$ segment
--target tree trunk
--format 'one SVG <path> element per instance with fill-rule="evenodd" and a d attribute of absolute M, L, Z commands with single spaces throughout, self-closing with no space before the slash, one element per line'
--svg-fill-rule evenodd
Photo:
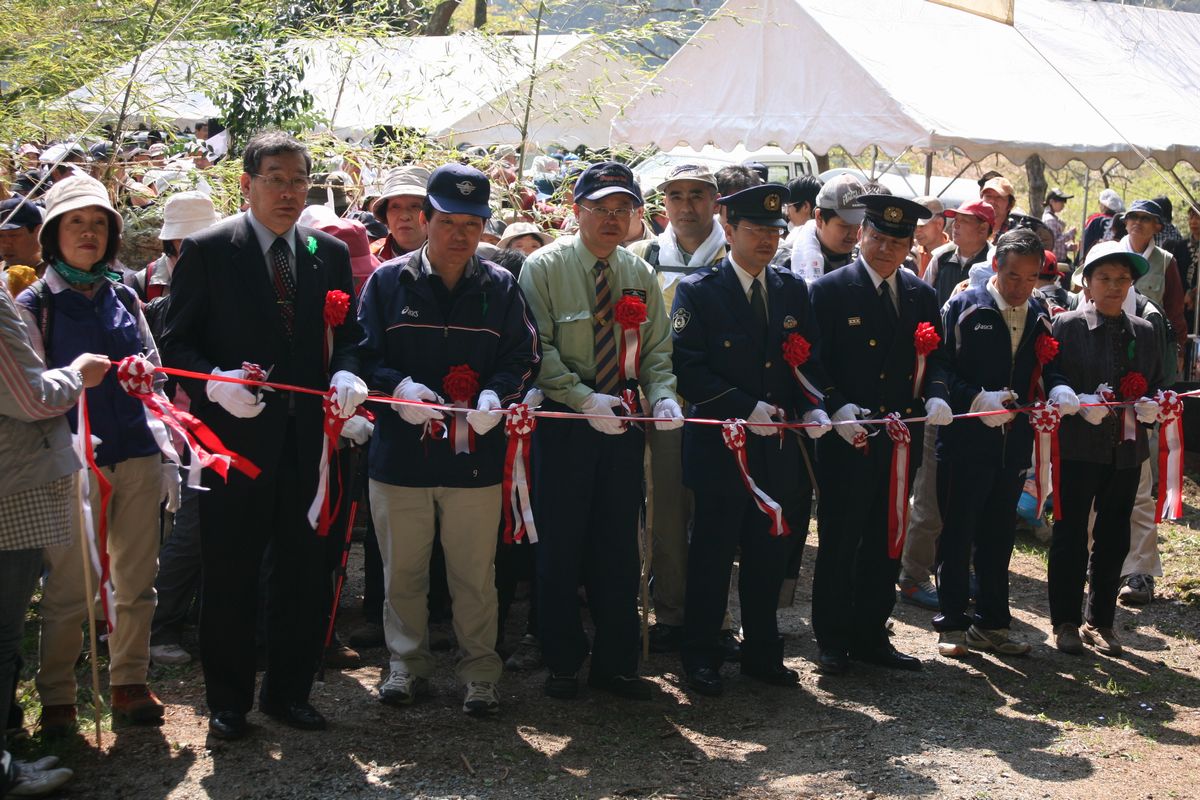
<path fill-rule="evenodd" d="M 452 16 L 460 4 L 462 0 L 441 0 L 433 11 L 425 27 L 424 35 L 433 36 L 444 36 L 449 34 L 449 29 Z"/>
<path fill-rule="evenodd" d="M 1045 164 L 1037 154 L 1030 156 L 1025 165 L 1026 169 L 1029 187 L 1029 206 L 1028 213 L 1040 220 L 1043 210 L 1043 205 L 1047 190 L 1047 185 L 1045 175 Z"/>
<path fill-rule="evenodd" d="M 487 0 L 475 0 L 474 9 L 474 14 L 473 27 L 477 29 L 484 27 L 487 23 L 488 11 L 487 7 L 488 3 Z"/>
<path fill-rule="evenodd" d="M 817 162 L 818 173 L 822 173 L 828 170 L 830 167 L 829 153 L 828 152 L 824 154 L 814 154 Z"/>

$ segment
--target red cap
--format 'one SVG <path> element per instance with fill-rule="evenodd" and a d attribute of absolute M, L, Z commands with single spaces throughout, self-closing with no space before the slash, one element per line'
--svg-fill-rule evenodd
<path fill-rule="evenodd" d="M 961 214 L 974 216 L 987 222 L 992 229 L 995 230 L 995 216 L 993 208 L 989 205 L 981 200 L 973 200 L 959 206 L 957 209 L 948 209 L 943 213 L 947 217 L 953 218 Z"/>
<path fill-rule="evenodd" d="M 1061 273 L 1058 267 L 1058 262 L 1054 253 L 1049 250 L 1044 250 L 1044 262 L 1038 277 L 1059 277 Z"/>

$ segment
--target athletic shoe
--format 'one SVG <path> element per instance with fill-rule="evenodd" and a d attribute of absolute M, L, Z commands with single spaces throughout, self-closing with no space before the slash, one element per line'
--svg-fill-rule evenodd
<path fill-rule="evenodd" d="M 485 681 L 471 681 L 466 686 L 463 709 L 466 714 L 474 716 L 481 716 L 498 713 L 500 706 L 495 682 Z"/>
<path fill-rule="evenodd" d="M 532 634 L 525 634 L 519 641 L 515 650 L 505 661 L 505 669 L 512 671 L 533 671 L 539 669 L 543 664 L 542 650 L 539 640 Z"/>
<path fill-rule="evenodd" d="M 903 602 L 929 610 L 939 611 L 939 602 L 937 590 L 929 579 L 919 582 L 904 580 L 899 582 L 899 599 Z"/>
<path fill-rule="evenodd" d="M 964 631 L 959 630 L 940 632 L 937 649 L 940 656 L 950 658 L 962 657 L 968 654 L 968 650 L 965 641 Z"/>
<path fill-rule="evenodd" d="M 965 636 L 966 645 L 971 649 L 985 651 L 992 651 L 1004 655 L 1026 655 L 1033 647 L 1028 643 L 1010 638 L 1010 633 L 1008 628 L 984 629 L 972 624 Z"/>
<path fill-rule="evenodd" d="M 1123 652 L 1123 647 L 1110 627 L 1095 627 L 1089 624 L 1085 623 L 1080 630 L 1080 637 L 1083 642 L 1091 646 L 1104 655 L 1116 656 Z"/>
<path fill-rule="evenodd" d="M 55 793 L 73 778 L 73 771 L 67 768 L 57 767 L 38 769 L 37 764 L 42 762 L 32 763 L 13 761 L 13 776 L 15 781 L 6 794 L 6 798 L 42 797 Z"/>
<path fill-rule="evenodd" d="M 149 653 L 152 662 L 157 665 L 179 665 L 188 663 L 192 660 L 192 656 L 178 644 L 169 644 L 165 645 L 150 646 Z"/>
<path fill-rule="evenodd" d="M 410 673 L 392 670 L 387 678 L 380 686 L 378 692 L 380 701 L 385 704 L 397 706 L 411 705 L 418 695 L 423 696 L 429 694 L 429 684 L 426 678 L 415 676 Z"/>
<path fill-rule="evenodd" d="M 1149 604 L 1153 601 L 1154 589 L 1154 577 L 1144 574 L 1134 574 L 1126 577 L 1118 593 L 1118 599 L 1122 604 L 1131 605 L 1144 605 Z"/>
<path fill-rule="evenodd" d="M 1062 652 L 1075 655 L 1083 654 L 1084 650 L 1078 627 L 1071 623 L 1062 623 L 1054 627 L 1055 644 L 1057 649 Z"/>

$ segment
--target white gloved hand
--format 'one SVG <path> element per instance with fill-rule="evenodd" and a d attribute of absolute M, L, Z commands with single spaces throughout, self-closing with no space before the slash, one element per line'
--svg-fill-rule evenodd
<path fill-rule="evenodd" d="M 831 415 L 831 423 L 833 423 L 834 429 L 849 445 L 854 446 L 855 440 L 859 435 L 867 435 L 866 429 L 857 423 L 858 418 L 867 415 L 869 411 L 852 404 L 845 404 Z"/>
<path fill-rule="evenodd" d="M 684 424 L 682 411 L 678 403 L 672 398 L 663 398 L 655 403 L 653 416 L 658 420 L 654 423 L 657 430 L 664 431 L 678 429 Z"/>
<path fill-rule="evenodd" d="M 209 400 L 218 404 L 232 416 L 243 419 L 253 418 L 261 414 L 265 407 L 265 403 L 244 385 L 219 381 L 207 381 L 206 386 L 206 394 Z M 241 369 L 225 370 L 214 368 L 211 374 L 230 378 L 245 379 L 245 371 Z"/>
<path fill-rule="evenodd" d="M 1061 417 L 1077 413 L 1080 409 L 1080 399 L 1070 387 L 1065 384 L 1053 387 L 1050 391 L 1047 398 L 1049 403 L 1057 405 Z"/>
<path fill-rule="evenodd" d="M 351 417 L 357 409 L 368 397 L 368 387 L 359 377 L 350 372 L 344 370 L 340 370 L 331 375 L 330 388 L 335 390 L 336 394 L 332 402 L 334 413 L 343 419 Z"/>
<path fill-rule="evenodd" d="M 341 436 L 360 446 L 367 444 L 373 434 L 374 428 L 374 424 L 364 417 L 356 415 L 347 419 L 342 428 Z"/>
<path fill-rule="evenodd" d="M 393 392 L 393 397 L 400 399 L 444 404 L 443 399 L 432 390 L 423 384 L 412 381 L 411 377 L 405 377 Z M 431 420 L 443 418 L 443 413 L 438 410 L 407 403 L 402 404 L 393 404 L 393 409 L 408 423 L 420 426 Z"/>
<path fill-rule="evenodd" d="M 622 403 L 621 398 L 610 395 L 594 392 L 586 397 L 581 408 L 582 413 L 590 415 L 598 415 L 604 418 L 588 418 L 587 422 L 597 431 L 611 435 L 618 435 L 624 433 L 626 429 L 623 421 L 613 412 L 613 408 L 620 407 Z"/>
<path fill-rule="evenodd" d="M 941 398 L 935 397 L 931 397 L 925 402 L 926 420 L 927 424 L 933 426 L 944 426 L 953 423 L 953 412 L 949 405 Z"/>
<path fill-rule="evenodd" d="M 525 395 L 521 402 L 531 408 L 539 407 L 544 400 L 544 394 L 542 390 L 535 386 L 530 388 Z"/>
<path fill-rule="evenodd" d="M 1016 393 L 1009 389 L 1003 389 L 995 391 L 981 391 L 974 399 L 970 408 L 971 413 L 1008 411 L 1004 413 L 995 413 L 978 418 L 985 426 L 995 428 L 1011 422 L 1016 417 L 1016 413 L 1007 410 L 1006 403 L 1014 402 L 1018 399 Z"/>
<path fill-rule="evenodd" d="M 181 478 L 179 466 L 169 461 L 161 464 L 162 473 L 160 502 L 165 504 L 165 510 L 170 513 L 178 511 L 180 506 Z"/>
<path fill-rule="evenodd" d="M 1156 422 L 1158 417 L 1159 405 L 1157 401 L 1146 397 L 1143 397 L 1134 403 L 1134 409 L 1138 422 L 1146 424 L 1152 424 Z"/>
<path fill-rule="evenodd" d="M 818 439 L 832 429 L 831 421 L 826 412 L 818 408 L 806 412 L 802 417 L 802 422 L 816 426 L 802 429 L 813 440 Z"/>
<path fill-rule="evenodd" d="M 493 390 L 483 390 L 479 396 L 476 409 L 466 414 L 466 422 L 478 436 L 485 435 L 501 422 L 503 415 L 500 410 L 501 406 L 499 398 Z"/>
<path fill-rule="evenodd" d="M 1109 412 L 1108 408 L 1103 406 L 1095 405 L 1104 402 L 1103 398 L 1097 394 L 1082 394 L 1077 396 L 1081 406 L 1078 412 L 1090 425 L 1100 425 Z"/>
<path fill-rule="evenodd" d="M 778 413 L 778 407 L 759 400 L 754 409 L 746 420 L 750 431 L 756 435 L 765 436 L 778 435 L 781 429 L 764 423 L 773 423 L 778 421 L 774 418 Z"/>

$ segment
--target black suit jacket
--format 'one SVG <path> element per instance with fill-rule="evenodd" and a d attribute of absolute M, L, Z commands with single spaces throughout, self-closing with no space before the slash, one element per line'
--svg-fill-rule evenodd
<path fill-rule="evenodd" d="M 264 255 L 246 215 L 227 220 L 186 240 L 173 275 L 161 346 L 164 365 L 200 373 L 240 368 L 244 361 L 272 369 L 268 380 L 326 391 L 332 373 L 341 370 L 358 372 L 356 349 L 360 336 L 347 245 L 326 233 L 302 227 L 296 229 L 296 285 L 294 337 L 286 337 Z M 323 415 L 320 397 L 279 391 L 264 393 L 266 409 L 254 419 L 238 419 L 207 399 L 204 381 L 184 380 L 193 413 L 211 427 L 229 449 L 251 460 L 269 475 L 282 458 L 299 458 L 304 493 L 315 479 L 321 444 Z M 350 295 L 350 306 L 343 324 L 335 328 L 328 367 L 323 354 L 325 331 L 323 312 L 327 292 L 338 289 Z M 294 413 L 299 453 L 282 453 L 282 445 L 289 419 Z M 315 251 L 309 253 L 308 241 L 315 241 Z"/>
<path fill-rule="evenodd" d="M 764 344 L 753 333 L 752 313 L 746 295 L 727 257 L 719 265 L 699 269 L 680 281 L 673 303 L 673 364 L 680 394 L 690 402 L 688 416 L 722 420 L 733 418 L 746 419 L 760 400 L 783 408 L 790 420 L 797 420 L 804 412 L 821 406 L 820 399 L 807 397 L 783 357 L 782 344 L 792 332 L 804 336 L 812 347 L 808 362 L 801 368 L 814 388 L 826 382 L 821 370 L 820 341 L 805 281 L 776 267 L 767 267 L 768 333 Z M 725 447 L 720 426 L 687 423 L 683 432 L 684 480 L 690 488 L 742 496 L 746 491 L 731 453 Z M 783 438 L 758 436 L 747 430 L 747 456 L 751 474 L 760 487 L 782 503 L 785 495 L 799 491 L 804 478 L 796 433 L 788 431 Z"/>

